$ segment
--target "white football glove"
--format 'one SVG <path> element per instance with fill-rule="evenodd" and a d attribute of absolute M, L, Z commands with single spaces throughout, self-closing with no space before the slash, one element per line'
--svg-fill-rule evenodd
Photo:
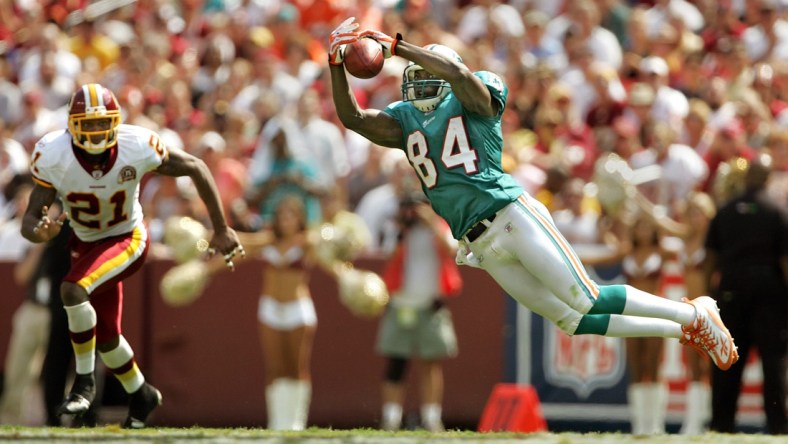
<path fill-rule="evenodd" d="M 360 26 L 358 23 L 354 23 L 356 17 L 350 17 L 341 23 L 329 36 L 329 63 L 332 65 L 342 65 L 344 58 L 344 53 L 345 45 L 358 41 L 359 33 L 354 31 Z"/>
<path fill-rule="evenodd" d="M 368 29 L 363 31 L 359 35 L 360 38 L 365 37 L 371 38 L 380 43 L 383 48 L 384 59 L 387 59 L 394 55 L 396 46 L 399 40 L 401 40 L 399 33 L 396 39 L 380 31 Z"/>

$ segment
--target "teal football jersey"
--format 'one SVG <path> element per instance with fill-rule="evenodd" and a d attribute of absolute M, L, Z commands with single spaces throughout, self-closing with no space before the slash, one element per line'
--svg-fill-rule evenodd
<path fill-rule="evenodd" d="M 492 117 L 485 117 L 466 111 L 451 91 L 432 112 L 424 113 L 415 108 L 411 102 L 394 102 L 384 110 L 400 123 L 403 134 L 402 147 L 421 181 L 423 190 L 429 199 L 434 210 L 448 222 L 455 238 L 460 239 L 473 224 L 493 214 L 523 194 L 523 188 L 508 174 L 504 172 L 501 163 L 503 140 L 501 125 L 501 116 L 506 103 L 508 89 L 500 77 L 492 73 L 484 71 L 474 73 L 485 83 L 493 98 L 499 103 L 500 113 Z"/>

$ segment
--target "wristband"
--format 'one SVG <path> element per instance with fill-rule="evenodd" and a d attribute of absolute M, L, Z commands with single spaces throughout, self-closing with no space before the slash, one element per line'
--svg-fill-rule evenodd
<path fill-rule="evenodd" d="M 398 43 L 403 40 L 401 33 L 397 33 L 393 42 L 390 49 L 391 55 L 396 55 L 395 53 L 395 49 Z"/>

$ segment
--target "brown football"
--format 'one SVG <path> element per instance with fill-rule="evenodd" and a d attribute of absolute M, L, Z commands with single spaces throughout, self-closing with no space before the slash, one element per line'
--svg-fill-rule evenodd
<path fill-rule="evenodd" d="M 376 76 L 382 69 L 384 63 L 384 59 L 382 47 L 378 42 L 370 38 L 361 38 L 355 42 L 346 46 L 344 56 L 344 64 L 347 71 L 355 77 L 363 79 L 368 79 Z"/>

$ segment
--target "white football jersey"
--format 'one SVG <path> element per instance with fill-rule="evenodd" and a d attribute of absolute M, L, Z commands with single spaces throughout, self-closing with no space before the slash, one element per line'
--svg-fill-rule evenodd
<path fill-rule="evenodd" d="M 133 228 L 143 222 L 142 206 L 139 201 L 140 182 L 145 173 L 156 169 L 168 155 L 168 149 L 155 132 L 138 126 L 121 124 L 119 128 L 117 143 L 106 165 L 102 169 L 81 161 L 75 152 L 81 148 L 72 146 L 72 135 L 65 130 L 52 132 L 39 139 L 31 158 L 31 171 L 36 182 L 40 185 L 56 189 L 63 202 L 75 234 L 81 240 L 90 242 L 131 232 Z"/>

